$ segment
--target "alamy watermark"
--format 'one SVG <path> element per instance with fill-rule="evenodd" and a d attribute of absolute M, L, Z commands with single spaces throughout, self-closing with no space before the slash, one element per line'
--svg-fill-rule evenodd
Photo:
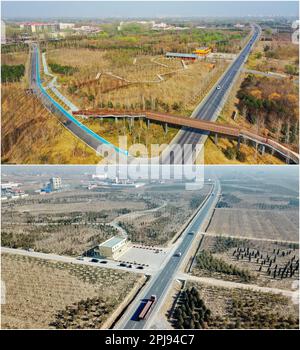
<path fill-rule="evenodd" d="M 141 180 L 146 180 L 150 181 L 157 180 L 168 180 L 195 181 L 199 183 L 203 182 L 204 174 L 204 149 L 203 144 L 183 144 L 175 143 L 159 145 L 160 144 L 153 144 L 146 146 L 142 144 L 133 144 L 127 147 L 127 136 L 119 136 L 118 148 L 108 144 L 102 144 L 97 148 L 97 152 L 102 158 L 97 167 L 96 172 L 99 176 L 104 174 L 108 179 L 130 180 L 134 181 Z"/>

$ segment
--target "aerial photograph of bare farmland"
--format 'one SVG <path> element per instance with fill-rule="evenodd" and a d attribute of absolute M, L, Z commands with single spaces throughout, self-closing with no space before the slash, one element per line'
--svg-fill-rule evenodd
<path fill-rule="evenodd" d="M 30 2 L 2 1 L 1 71 L 2 109 L 2 147 L 1 162 L 7 164 L 96 164 L 105 157 L 100 149 L 103 145 L 130 158 L 159 158 L 162 165 L 169 162 L 168 154 L 173 145 L 202 144 L 205 149 L 204 164 L 272 164 L 299 163 L 299 57 L 297 29 L 298 3 L 285 1 L 252 2 L 189 2 L 120 2 L 57 2 L 53 7 L 50 1 Z M 181 164 L 181 154 L 177 154 L 171 162 Z M 143 151 L 136 152 L 134 144 L 143 144 Z M 156 153 L 150 148 L 153 144 L 161 146 Z M 194 161 L 200 163 L 196 153 Z M 120 137 L 127 138 L 122 144 Z"/>
<path fill-rule="evenodd" d="M 200 187 L 191 190 L 182 180 L 122 180 L 98 173 L 95 166 L 2 166 L 1 200 L 2 205 L 1 260 L 1 275 L 4 301 L 1 310 L 1 327 L 5 329 L 21 328 L 54 329 L 287 329 L 298 328 L 299 319 L 296 283 L 299 278 L 299 225 L 298 166 L 237 166 L 233 167 L 211 166 L 205 168 L 205 175 Z"/>

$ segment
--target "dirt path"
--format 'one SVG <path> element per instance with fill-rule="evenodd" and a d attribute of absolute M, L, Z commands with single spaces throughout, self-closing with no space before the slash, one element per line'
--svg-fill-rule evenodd
<path fill-rule="evenodd" d="M 196 282 L 208 284 L 220 287 L 228 288 L 232 288 L 249 289 L 251 290 L 260 292 L 269 293 L 281 294 L 288 297 L 293 298 L 295 295 L 296 291 L 283 290 L 281 289 L 275 288 L 261 287 L 256 285 L 227 281 L 212 278 L 204 277 L 198 277 L 183 273 L 181 273 L 176 276 L 177 280 L 178 279 L 188 280 Z"/>
<path fill-rule="evenodd" d="M 167 205 L 167 202 L 165 200 L 164 203 L 160 206 L 155 208 L 138 211 L 133 212 L 121 215 L 115 218 L 114 220 L 107 224 L 105 225 L 109 225 L 115 228 L 120 232 L 123 237 L 127 238 L 128 234 L 125 229 L 122 228 L 118 223 L 120 220 L 128 218 L 133 219 L 146 214 L 155 212 L 163 208 Z"/>
<path fill-rule="evenodd" d="M 235 236 L 226 234 L 222 234 L 210 233 L 204 232 L 205 236 L 221 237 L 219 236 L 245 240 L 253 240 L 262 241 L 273 242 L 284 243 L 299 244 L 299 242 L 297 241 L 285 240 L 275 239 L 265 238 L 261 238 L 246 236 Z"/>

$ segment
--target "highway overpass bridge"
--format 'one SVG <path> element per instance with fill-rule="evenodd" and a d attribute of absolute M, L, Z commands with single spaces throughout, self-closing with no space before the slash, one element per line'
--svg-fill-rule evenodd
<path fill-rule="evenodd" d="M 138 111 L 134 112 L 128 111 L 117 111 L 110 109 L 95 109 L 91 110 L 84 110 L 72 111 L 73 115 L 85 117 L 98 118 L 115 118 L 116 122 L 120 118 L 129 118 L 133 126 L 135 119 L 142 119 L 146 120 L 149 127 L 151 121 L 163 123 L 166 133 L 168 129 L 168 125 L 175 125 L 181 128 L 182 127 L 193 129 L 201 132 L 204 134 L 214 133 L 215 137 L 215 143 L 217 143 L 217 135 L 220 135 L 232 138 L 236 138 L 238 142 L 238 148 L 240 147 L 240 143 L 249 141 L 259 148 L 259 150 L 263 155 L 266 149 L 270 149 L 272 154 L 276 153 L 285 159 L 287 163 L 292 163 L 299 164 L 299 155 L 273 139 L 256 134 L 244 128 L 221 124 L 216 122 L 206 120 L 174 115 L 169 114 L 144 111 Z"/>
<path fill-rule="evenodd" d="M 144 119 L 148 122 L 148 126 L 150 125 L 150 121 L 160 122 L 166 126 L 165 130 L 167 131 L 167 125 L 175 125 L 181 127 L 188 127 L 199 130 L 213 132 L 217 134 L 221 134 L 229 136 L 239 137 L 239 132 L 238 128 L 232 126 L 219 124 L 215 122 L 204 120 L 195 119 L 187 117 L 173 115 L 161 113 L 157 113 L 146 111 L 139 111 L 133 112 L 123 111 L 105 110 L 100 109 L 98 110 L 85 110 L 73 111 L 73 115 L 86 116 L 97 118 L 130 118 L 133 123 L 135 119 Z"/>

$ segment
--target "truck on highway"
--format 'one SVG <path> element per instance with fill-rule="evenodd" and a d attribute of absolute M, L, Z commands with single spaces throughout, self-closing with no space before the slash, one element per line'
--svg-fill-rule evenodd
<path fill-rule="evenodd" d="M 151 295 L 151 296 L 145 304 L 143 308 L 139 314 L 138 317 L 139 320 L 143 320 L 146 319 L 150 312 L 150 311 L 155 303 L 157 298 L 156 295 Z"/>

